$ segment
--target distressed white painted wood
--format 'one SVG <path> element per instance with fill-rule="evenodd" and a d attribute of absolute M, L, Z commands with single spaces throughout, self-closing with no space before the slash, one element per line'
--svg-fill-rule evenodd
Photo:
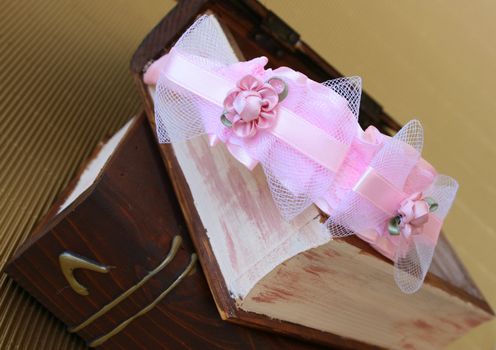
<path fill-rule="evenodd" d="M 385 261 L 343 241 L 336 240 L 299 254 L 278 266 L 260 281 L 250 292 L 240 305 L 242 309 L 303 325 L 391 349 L 439 349 L 472 328 L 490 319 L 491 315 L 472 304 L 437 287 L 427 284 L 415 295 L 405 295 L 396 286 L 390 272 L 391 266 Z"/>
<path fill-rule="evenodd" d="M 279 214 L 268 189 L 262 169 L 258 167 L 251 172 L 233 158 L 222 144 L 210 148 L 206 137 L 200 137 L 172 145 L 176 158 L 192 195 L 194 203 L 227 287 L 241 309 L 302 325 L 345 337 L 384 347 L 398 349 L 436 349 L 481 323 L 492 318 L 490 312 L 434 284 L 427 284 L 414 296 L 403 294 L 393 282 L 392 264 L 345 241 L 330 241 L 319 222 L 320 216 L 316 207 L 311 207 L 292 222 L 285 222 Z"/>
<path fill-rule="evenodd" d="M 327 242 L 330 238 L 321 229 L 316 208 L 312 207 L 292 222 L 287 222 L 282 219 L 269 192 L 262 169 L 258 166 L 252 173 L 233 158 L 222 144 L 211 148 L 205 136 L 183 143 L 174 145 L 174 151 L 192 193 L 194 202 L 225 280 L 228 289 L 237 298 L 244 298 L 257 282 L 278 265 L 294 255 Z"/>

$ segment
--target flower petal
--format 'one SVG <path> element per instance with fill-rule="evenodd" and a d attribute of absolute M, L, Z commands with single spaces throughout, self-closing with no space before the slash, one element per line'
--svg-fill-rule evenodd
<path fill-rule="evenodd" d="M 227 113 L 225 114 L 227 119 L 231 121 L 233 124 L 238 122 L 242 119 L 241 118 L 236 112 L 231 112 L 233 113 Z"/>
<path fill-rule="evenodd" d="M 242 90 L 258 90 L 259 87 L 263 85 L 263 83 L 252 75 L 247 75 L 241 79 L 238 83 L 238 87 Z"/>
<path fill-rule="evenodd" d="M 241 120 L 234 124 L 233 125 L 232 130 L 237 136 L 245 138 L 246 137 L 251 137 L 255 135 L 256 131 L 255 123 L 253 121 L 247 122 Z"/>
<path fill-rule="evenodd" d="M 408 239 L 412 233 L 412 228 L 410 224 L 406 224 L 402 227 L 401 232 L 407 239 Z"/>
<path fill-rule="evenodd" d="M 259 96 L 248 96 L 248 97 L 244 99 L 245 103 L 243 110 L 240 113 L 240 115 L 245 122 L 246 122 L 258 119 L 260 114 L 262 103 L 262 101 Z"/>
<path fill-rule="evenodd" d="M 274 110 L 267 112 L 262 111 L 258 120 L 257 121 L 257 127 L 261 129 L 265 129 L 269 128 L 273 125 L 275 120 L 276 114 Z"/>
<path fill-rule="evenodd" d="M 414 216 L 418 218 L 419 217 L 427 215 L 429 212 L 429 205 L 426 201 L 422 200 L 417 200 L 419 201 L 415 201 L 413 207 Z"/>
<path fill-rule="evenodd" d="M 265 87 L 259 90 L 259 92 L 263 101 L 262 107 L 265 111 L 269 111 L 275 108 L 279 102 L 279 98 L 277 92 L 272 88 Z"/>
<path fill-rule="evenodd" d="M 223 104 L 226 110 L 233 109 L 233 103 L 240 90 L 238 89 L 234 89 L 230 91 L 226 97 L 223 102 Z"/>

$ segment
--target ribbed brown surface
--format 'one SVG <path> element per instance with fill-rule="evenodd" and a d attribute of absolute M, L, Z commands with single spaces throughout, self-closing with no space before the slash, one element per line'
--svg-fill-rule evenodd
<path fill-rule="evenodd" d="M 113 132 L 140 109 L 140 102 L 128 70 L 130 56 L 145 35 L 173 5 L 171 0 L 111 1 L 16 0 L 0 2 L 0 265 L 1 270 L 18 246 L 26 239 L 36 222 L 46 211 L 56 196 L 70 180 L 78 166 L 89 154 L 100 139 Z M 0 349 L 81 349 L 85 347 L 79 339 L 65 332 L 65 327 L 11 281 L 5 274 L 0 275 Z"/>

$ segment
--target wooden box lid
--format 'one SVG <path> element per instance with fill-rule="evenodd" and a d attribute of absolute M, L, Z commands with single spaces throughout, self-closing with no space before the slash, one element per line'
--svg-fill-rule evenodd
<path fill-rule="evenodd" d="M 318 349 L 319 347 L 268 333 L 223 322 L 219 316 L 202 272 L 197 265 L 195 255 L 171 184 L 168 178 L 146 118 L 142 115 L 133 119 L 109 140 L 98 148 L 35 229 L 30 238 L 19 250 L 7 266 L 7 273 L 75 333 L 85 340 L 89 346 L 110 349 L 166 349 L 189 348 L 222 349 L 251 349 L 255 346 L 266 349 Z"/>
<path fill-rule="evenodd" d="M 404 295 L 394 287 L 391 263 L 358 238 L 352 238 L 330 242 L 323 240 L 316 234 L 321 218 L 316 208 L 311 208 L 293 223 L 283 223 L 274 210 L 262 171 L 256 170 L 250 173 L 228 155 L 222 147 L 209 148 L 205 139 L 199 138 L 180 145 L 160 145 L 161 153 L 173 183 L 192 238 L 221 316 L 227 320 L 253 327 L 259 327 L 327 344 L 355 348 L 373 347 L 415 349 L 437 349 L 477 325 L 490 319 L 494 313 L 472 281 L 446 240 L 441 237 L 433 264 L 423 289 L 413 296 Z M 342 76 L 302 41 L 294 30 L 256 1 L 184 1 L 180 2 L 148 35 L 135 53 L 131 63 L 131 69 L 143 98 L 150 123 L 154 126 L 153 105 L 154 88 L 143 84 L 142 76 L 151 63 L 163 55 L 201 13 L 213 13 L 247 59 L 262 56 L 269 57 L 269 67 L 288 66 L 319 82 Z M 385 133 L 400 129 L 379 104 L 363 93 L 360 115 L 362 126 L 373 124 Z M 225 207 L 226 197 L 241 205 Z M 244 209 L 252 207 L 259 208 L 255 214 Z M 228 178 L 237 178 L 236 185 L 230 182 Z M 211 180 L 223 186 L 210 186 Z M 235 189 L 242 187 L 243 193 Z"/>

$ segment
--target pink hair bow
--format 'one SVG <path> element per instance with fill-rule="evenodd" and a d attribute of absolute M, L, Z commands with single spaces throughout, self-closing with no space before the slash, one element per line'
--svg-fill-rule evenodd
<path fill-rule="evenodd" d="M 326 227 L 334 238 L 355 234 L 372 245 L 377 250 L 394 262 L 394 273 L 396 282 L 403 292 L 411 294 L 420 288 L 430 266 L 442 224 L 454 200 L 458 186 L 456 180 L 444 175 L 438 175 L 432 167 L 420 157 L 423 141 L 423 131 L 419 122 L 414 120 L 410 122 L 393 137 L 386 140 L 361 176 L 334 209 L 326 223 Z"/>
<path fill-rule="evenodd" d="M 260 162 L 264 170 L 271 193 L 284 218 L 291 219 L 313 202 L 329 215 L 325 226 L 333 238 L 355 234 L 394 262 L 396 283 L 405 293 L 413 293 L 421 286 L 429 268 L 443 221 L 453 202 L 458 186 L 456 181 L 447 176 L 440 175 L 420 156 L 423 142 L 423 129 L 418 121 L 411 121 L 392 138 L 382 134 L 372 126 L 363 132 L 357 121 L 361 92 L 361 78 L 340 78 L 320 84 L 289 68 L 266 69 L 267 58 L 261 57 L 244 62 L 239 61 L 219 24 L 213 16 L 202 16 L 186 31 L 169 53 L 153 63 L 145 73 L 145 82 L 156 86 L 154 102 L 158 138 L 161 143 L 179 142 L 207 134 L 211 145 L 223 143 L 234 157 L 251 170 Z"/>
<path fill-rule="evenodd" d="M 361 82 L 359 78 L 342 78 L 320 84 L 289 68 L 266 69 L 267 58 L 261 57 L 245 62 L 239 62 L 220 26 L 213 16 L 202 16 L 186 31 L 169 53 L 154 63 L 145 74 L 145 83 L 156 84 L 155 113 L 159 142 L 164 143 L 183 141 L 207 133 L 212 146 L 219 142 L 224 143 L 232 155 L 251 170 L 260 162 L 264 170 L 273 197 L 284 218 L 290 219 L 301 212 L 329 189 L 339 169 L 356 134 L 358 126 L 357 119 L 361 93 Z"/>

